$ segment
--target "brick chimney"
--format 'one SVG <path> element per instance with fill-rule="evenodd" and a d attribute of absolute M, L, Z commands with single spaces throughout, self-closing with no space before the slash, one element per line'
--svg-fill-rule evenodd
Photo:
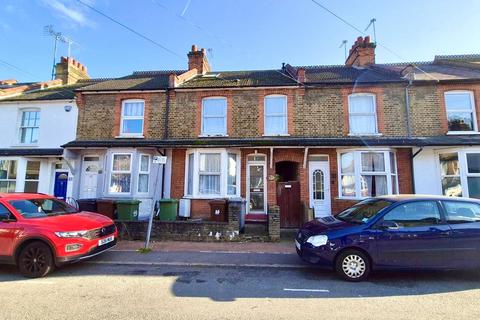
<path fill-rule="evenodd" d="M 350 50 L 349 55 L 345 63 L 347 66 L 366 67 L 370 65 L 375 64 L 375 50 L 376 44 L 370 41 L 370 37 L 366 36 L 365 38 L 359 36 Z"/>
<path fill-rule="evenodd" d="M 91 79 L 87 72 L 87 68 L 82 64 L 70 57 L 61 57 L 61 61 L 55 65 L 56 71 L 56 79 L 60 79 L 64 85 L 77 83 L 76 82 L 81 79 Z"/>
<path fill-rule="evenodd" d="M 192 45 L 192 49 L 191 50 L 188 54 L 188 69 L 192 71 L 195 67 L 197 70 L 197 74 L 204 74 L 211 71 L 206 55 L 206 50 L 203 48 L 199 51 L 196 45 Z"/>

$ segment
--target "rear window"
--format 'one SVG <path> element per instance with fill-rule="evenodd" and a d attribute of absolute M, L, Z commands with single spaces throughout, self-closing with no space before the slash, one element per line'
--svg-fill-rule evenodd
<path fill-rule="evenodd" d="M 447 222 L 452 224 L 467 223 L 480 222 L 480 204 L 473 203 L 460 201 L 443 201 L 443 203 L 446 213 L 447 218 Z"/>
<path fill-rule="evenodd" d="M 40 218 L 50 216 L 60 215 L 73 213 L 78 212 L 76 209 L 68 205 L 62 201 L 55 199 L 24 199 L 20 200 L 12 200 L 8 202 L 24 217 L 27 218 Z"/>

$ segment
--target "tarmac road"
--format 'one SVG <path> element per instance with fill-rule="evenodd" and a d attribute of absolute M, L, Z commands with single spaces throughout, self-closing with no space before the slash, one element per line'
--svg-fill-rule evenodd
<path fill-rule="evenodd" d="M 280 254 L 275 255 L 228 253 L 157 253 L 143 254 L 117 251 L 102 255 L 93 260 L 64 267 L 43 279 L 26 279 L 21 277 L 13 267 L 0 266 L 0 319 L 116 319 L 323 319 L 480 319 L 480 272 L 439 272 L 375 273 L 368 282 L 350 283 L 340 280 L 331 272 L 318 270 L 302 263 L 292 254 Z"/>

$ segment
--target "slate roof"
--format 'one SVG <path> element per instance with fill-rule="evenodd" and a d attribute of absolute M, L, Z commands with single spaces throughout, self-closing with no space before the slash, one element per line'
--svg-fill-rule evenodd
<path fill-rule="evenodd" d="M 78 140 L 72 141 L 62 146 L 65 148 L 94 148 L 117 147 L 141 147 L 164 148 L 205 147 L 251 147 L 296 146 L 300 147 L 309 146 L 314 147 L 323 146 L 416 146 L 420 147 L 429 146 L 437 146 L 480 145 L 480 136 L 468 135 L 463 136 L 445 136 L 423 137 L 401 138 L 373 137 L 351 137 L 329 138 L 284 137 L 235 138 L 217 138 L 183 139 L 153 140 L 149 139 L 122 139 L 100 140 Z"/>
<path fill-rule="evenodd" d="M 289 75 L 282 70 L 252 70 L 248 71 L 226 71 L 210 72 L 203 75 L 196 76 L 179 86 L 179 88 L 198 88 L 235 87 L 284 86 L 298 85 L 298 83 Z"/>
<path fill-rule="evenodd" d="M 32 148 L 20 149 L 14 148 L 10 148 L 8 149 L 0 149 L 0 156 L 60 156 L 64 153 L 62 148 L 51 148 L 47 149 L 43 148 Z"/>
<path fill-rule="evenodd" d="M 103 79 L 89 79 L 87 80 L 81 80 L 75 84 L 62 86 L 57 86 L 44 89 L 38 89 L 23 93 L 19 95 L 13 96 L 9 96 L 8 98 L 0 99 L 0 102 L 22 101 L 45 100 L 69 100 L 75 98 L 75 90 L 85 86 L 88 86 L 105 80 Z"/>
<path fill-rule="evenodd" d="M 118 78 L 110 79 L 88 86 L 81 88 L 81 91 L 113 91 L 120 90 L 118 91 L 127 90 L 156 90 L 168 88 L 168 84 L 169 74 L 173 73 L 178 74 L 185 72 L 185 70 L 167 70 L 163 71 L 137 71 L 130 75 Z"/>
<path fill-rule="evenodd" d="M 376 66 L 372 66 L 368 68 L 360 68 L 337 65 L 332 66 L 304 66 L 306 76 L 306 83 L 314 84 L 349 83 L 354 83 L 393 82 L 404 81 L 400 73 L 391 71 L 387 69 L 379 68 Z"/>

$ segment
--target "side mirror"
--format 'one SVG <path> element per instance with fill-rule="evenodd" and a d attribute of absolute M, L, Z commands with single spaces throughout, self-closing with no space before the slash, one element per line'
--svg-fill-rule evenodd
<path fill-rule="evenodd" d="M 382 230 L 395 230 L 400 228 L 400 227 L 396 222 L 392 221 L 383 221 L 378 224 L 378 228 Z"/>

